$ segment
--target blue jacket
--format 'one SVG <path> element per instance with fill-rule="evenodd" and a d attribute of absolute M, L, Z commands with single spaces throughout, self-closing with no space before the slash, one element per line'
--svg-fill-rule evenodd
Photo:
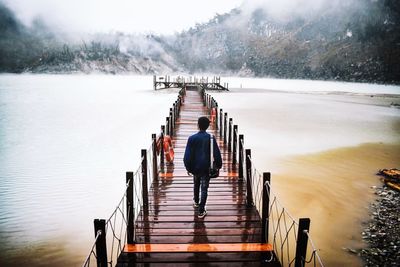
<path fill-rule="evenodd" d="M 210 165 L 210 134 L 204 131 L 199 131 L 199 132 L 189 137 L 186 147 L 184 157 L 184 162 L 186 170 L 191 173 L 195 175 L 204 175 L 208 174 L 209 169 Z M 222 166 L 222 160 L 220 151 L 214 136 L 213 148 L 214 162 L 214 167 L 220 169 Z"/>

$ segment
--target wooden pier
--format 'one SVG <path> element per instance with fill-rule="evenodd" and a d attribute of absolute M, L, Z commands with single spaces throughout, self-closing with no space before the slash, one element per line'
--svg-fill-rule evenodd
<path fill-rule="evenodd" d="M 210 116 L 208 108 L 204 106 L 203 98 L 195 86 L 190 90 L 186 90 L 178 119 L 172 134 L 175 153 L 174 163 L 166 163 L 164 171 L 159 173 L 157 180 L 153 181 L 148 197 L 149 201 L 148 207 L 143 209 L 136 224 L 136 243 L 127 245 L 124 249 L 117 266 L 130 266 L 129 263 L 138 266 L 207 266 L 228 266 L 260 266 L 263 261 L 272 257 L 272 245 L 261 242 L 261 219 L 255 207 L 246 201 L 246 185 L 239 176 L 237 163 L 233 164 L 233 154 L 227 143 L 220 139 L 215 123 L 210 126 L 208 132 L 215 135 L 221 150 L 223 165 L 218 178 L 210 180 L 209 195 L 207 202 L 208 215 L 203 219 L 197 218 L 197 209 L 193 207 L 193 178 L 187 174 L 183 162 L 184 151 L 189 136 L 197 132 L 197 119 L 201 116 Z"/>
<path fill-rule="evenodd" d="M 108 220 L 98 219 L 94 220 L 95 239 L 92 249 L 83 266 L 90 267 L 91 258 L 95 258 L 98 267 L 113 266 L 125 267 L 138 266 L 176 266 L 180 267 L 193 266 L 287 266 L 304 267 L 308 263 L 313 266 L 324 266 L 313 243 L 308 247 L 310 219 L 301 217 L 297 223 L 272 193 L 270 185 L 271 179 L 270 173 L 258 173 L 251 158 L 251 150 L 244 147 L 244 136 L 238 133 L 238 128 L 206 90 L 208 82 L 204 80 L 194 80 L 193 84 L 178 80 L 176 86 L 181 86 L 177 100 L 170 109 L 165 125 L 161 126 L 161 135 L 152 134 L 152 145 L 150 149 L 141 151 L 141 164 L 136 172 L 126 172 L 126 191 L 118 205 Z M 206 208 L 208 212 L 205 218 L 198 218 L 198 209 L 193 206 L 193 178 L 186 172 L 183 161 L 184 152 L 189 136 L 197 132 L 197 121 L 200 116 L 210 117 L 211 123 L 208 132 L 215 136 L 220 148 L 223 162 L 219 178 L 211 179 Z M 175 156 L 173 163 L 167 163 L 163 143 L 171 137 Z M 164 81 L 165 87 L 175 85 L 166 77 Z M 220 82 L 215 76 L 211 83 Z M 311 251 L 307 259 L 307 249 Z M 155 76 L 154 81 L 159 82 Z M 160 140 L 161 146 L 157 145 Z"/>
<path fill-rule="evenodd" d="M 172 78 L 172 80 L 170 76 L 157 76 L 153 75 L 153 80 L 154 90 L 157 90 L 171 88 L 180 88 L 189 87 L 193 88 L 193 87 L 204 90 L 217 90 L 228 91 L 228 83 L 221 84 L 221 77 L 216 76 L 211 78 L 207 77 L 202 77 L 200 78 L 191 76 L 186 78 L 180 76 Z"/>

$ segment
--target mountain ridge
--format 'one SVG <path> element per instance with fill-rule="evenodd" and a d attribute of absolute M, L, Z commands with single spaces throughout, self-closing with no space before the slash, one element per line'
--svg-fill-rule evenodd
<path fill-rule="evenodd" d="M 38 21 L 31 27 L 25 26 L 17 20 L 12 12 L 0 2 L 0 72 L 62 73 L 83 72 L 155 74 L 176 73 L 213 73 L 243 76 L 371 82 L 400 84 L 400 20 L 400 5 L 395 0 L 369 1 L 365 4 L 360 0 L 353 0 L 335 9 L 327 9 L 321 14 L 296 15 L 285 21 L 281 21 L 271 16 L 266 9 L 259 7 L 248 10 L 237 8 L 225 14 L 217 14 L 211 20 L 171 36 L 115 33 L 89 35 L 79 41 L 68 41 L 59 34 L 52 33 L 43 22 Z"/>

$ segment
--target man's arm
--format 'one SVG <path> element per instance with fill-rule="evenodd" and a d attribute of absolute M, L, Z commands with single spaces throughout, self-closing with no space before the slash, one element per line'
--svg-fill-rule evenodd
<path fill-rule="evenodd" d="M 222 159 L 221 155 L 220 150 L 216 141 L 216 139 L 214 136 L 213 141 L 213 150 L 215 166 L 216 168 L 221 169 L 222 165 Z"/>
<path fill-rule="evenodd" d="M 192 172 L 192 168 L 191 155 L 192 151 L 191 146 L 191 139 L 189 136 L 185 150 L 184 157 L 184 163 L 186 170 L 190 173 Z"/>

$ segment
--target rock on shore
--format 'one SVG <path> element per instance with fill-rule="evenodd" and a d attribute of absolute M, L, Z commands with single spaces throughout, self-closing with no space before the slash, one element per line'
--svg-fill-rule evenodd
<path fill-rule="evenodd" d="M 361 250 L 360 255 L 364 262 L 365 266 L 400 266 L 400 193 L 389 188 L 385 184 L 381 188 L 377 188 L 375 193 L 378 195 L 376 202 L 371 205 L 371 219 L 367 224 L 362 234 L 363 239 L 367 242 L 368 246 L 367 248 Z"/>

